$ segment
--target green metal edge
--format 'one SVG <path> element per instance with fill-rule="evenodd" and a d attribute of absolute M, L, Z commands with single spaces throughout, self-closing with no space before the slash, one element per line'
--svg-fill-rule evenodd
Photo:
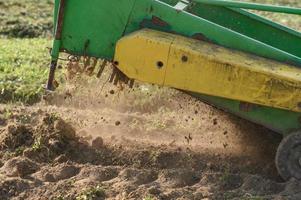
<path fill-rule="evenodd" d="M 201 100 L 202 101 L 214 106 L 225 111 L 236 115 L 240 117 L 248 120 L 257 124 L 259 124 L 272 130 L 285 136 L 291 133 L 301 129 L 301 113 L 293 112 L 285 110 L 277 109 L 268 107 L 249 104 L 251 109 L 247 110 L 243 110 L 242 106 L 242 102 L 217 97 L 209 96 L 204 95 L 195 93 L 188 93 L 191 95 Z"/>
<path fill-rule="evenodd" d="M 236 9 L 216 6 L 208 5 L 198 4 L 190 7 L 188 11 L 203 18 L 242 34 L 259 41 L 274 47 L 290 53 L 296 56 L 301 57 L 301 52 L 300 47 L 295 46 L 298 44 L 301 44 L 301 33 L 279 24 L 271 21 L 262 17 L 240 9 Z"/>

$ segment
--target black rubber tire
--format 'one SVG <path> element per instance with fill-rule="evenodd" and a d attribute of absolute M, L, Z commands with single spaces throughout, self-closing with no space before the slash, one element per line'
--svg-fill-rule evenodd
<path fill-rule="evenodd" d="M 284 180 L 288 180 L 292 178 L 294 178 L 298 180 L 301 180 L 301 131 L 298 131 L 287 136 L 283 139 L 278 148 L 275 161 L 276 161 L 276 166 L 279 173 Z"/>

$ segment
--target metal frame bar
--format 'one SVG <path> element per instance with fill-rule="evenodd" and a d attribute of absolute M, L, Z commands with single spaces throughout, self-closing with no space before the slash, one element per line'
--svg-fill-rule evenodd
<path fill-rule="evenodd" d="M 264 4 L 252 3 L 243 2 L 224 0 L 193 0 L 193 2 L 207 4 L 212 5 L 229 7 L 234 8 L 240 8 L 245 9 L 256 10 L 272 12 L 286 13 L 289 14 L 301 15 L 301 8 L 295 8 L 283 6 L 277 6 Z"/>

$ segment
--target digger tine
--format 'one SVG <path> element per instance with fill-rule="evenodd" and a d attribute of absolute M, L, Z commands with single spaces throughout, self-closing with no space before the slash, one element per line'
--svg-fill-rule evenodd
<path fill-rule="evenodd" d="M 92 58 L 93 62 L 92 67 L 94 70 L 97 64 L 98 60 L 98 59 L 94 57 Z"/>
<path fill-rule="evenodd" d="M 85 71 L 87 67 L 90 66 L 90 57 L 84 57 L 84 69 Z"/>
<path fill-rule="evenodd" d="M 128 84 L 129 82 L 129 78 L 125 76 L 124 81 L 125 84 Z"/>
<path fill-rule="evenodd" d="M 107 60 L 105 60 L 101 63 L 100 68 L 97 74 L 97 78 L 100 78 L 107 64 Z"/>
<path fill-rule="evenodd" d="M 119 70 L 116 69 L 117 72 L 116 73 L 115 80 L 114 78 L 114 83 L 113 83 L 116 87 L 117 85 L 120 80 L 120 74 Z"/>
<path fill-rule="evenodd" d="M 113 82 L 117 72 L 116 68 L 114 66 L 113 73 L 112 73 L 110 78 L 109 81 L 111 84 Z"/>
<path fill-rule="evenodd" d="M 86 70 L 87 75 L 91 76 L 93 73 L 97 64 L 98 60 L 97 58 L 93 57 L 92 58 L 92 62 L 93 60 L 92 65 L 89 65 Z"/>
<path fill-rule="evenodd" d="M 135 80 L 134 79 L 130 79 L 130 82 L 129 87 L 132 88 L 134 87 L 134 84 Z"/>

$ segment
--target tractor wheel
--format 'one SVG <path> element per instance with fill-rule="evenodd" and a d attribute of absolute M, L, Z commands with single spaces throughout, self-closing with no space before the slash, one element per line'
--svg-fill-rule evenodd
<path fill-rule="evenodd" d="M 296 179 L 301 180 L 301 131 L 299 131 L 291 134 L 285 137 L 282 141 L 278 148 L 276 156 L 276 166 L 278 170 L 279 173 L 284 180 L 288 180 L 292 178 Z"/>

